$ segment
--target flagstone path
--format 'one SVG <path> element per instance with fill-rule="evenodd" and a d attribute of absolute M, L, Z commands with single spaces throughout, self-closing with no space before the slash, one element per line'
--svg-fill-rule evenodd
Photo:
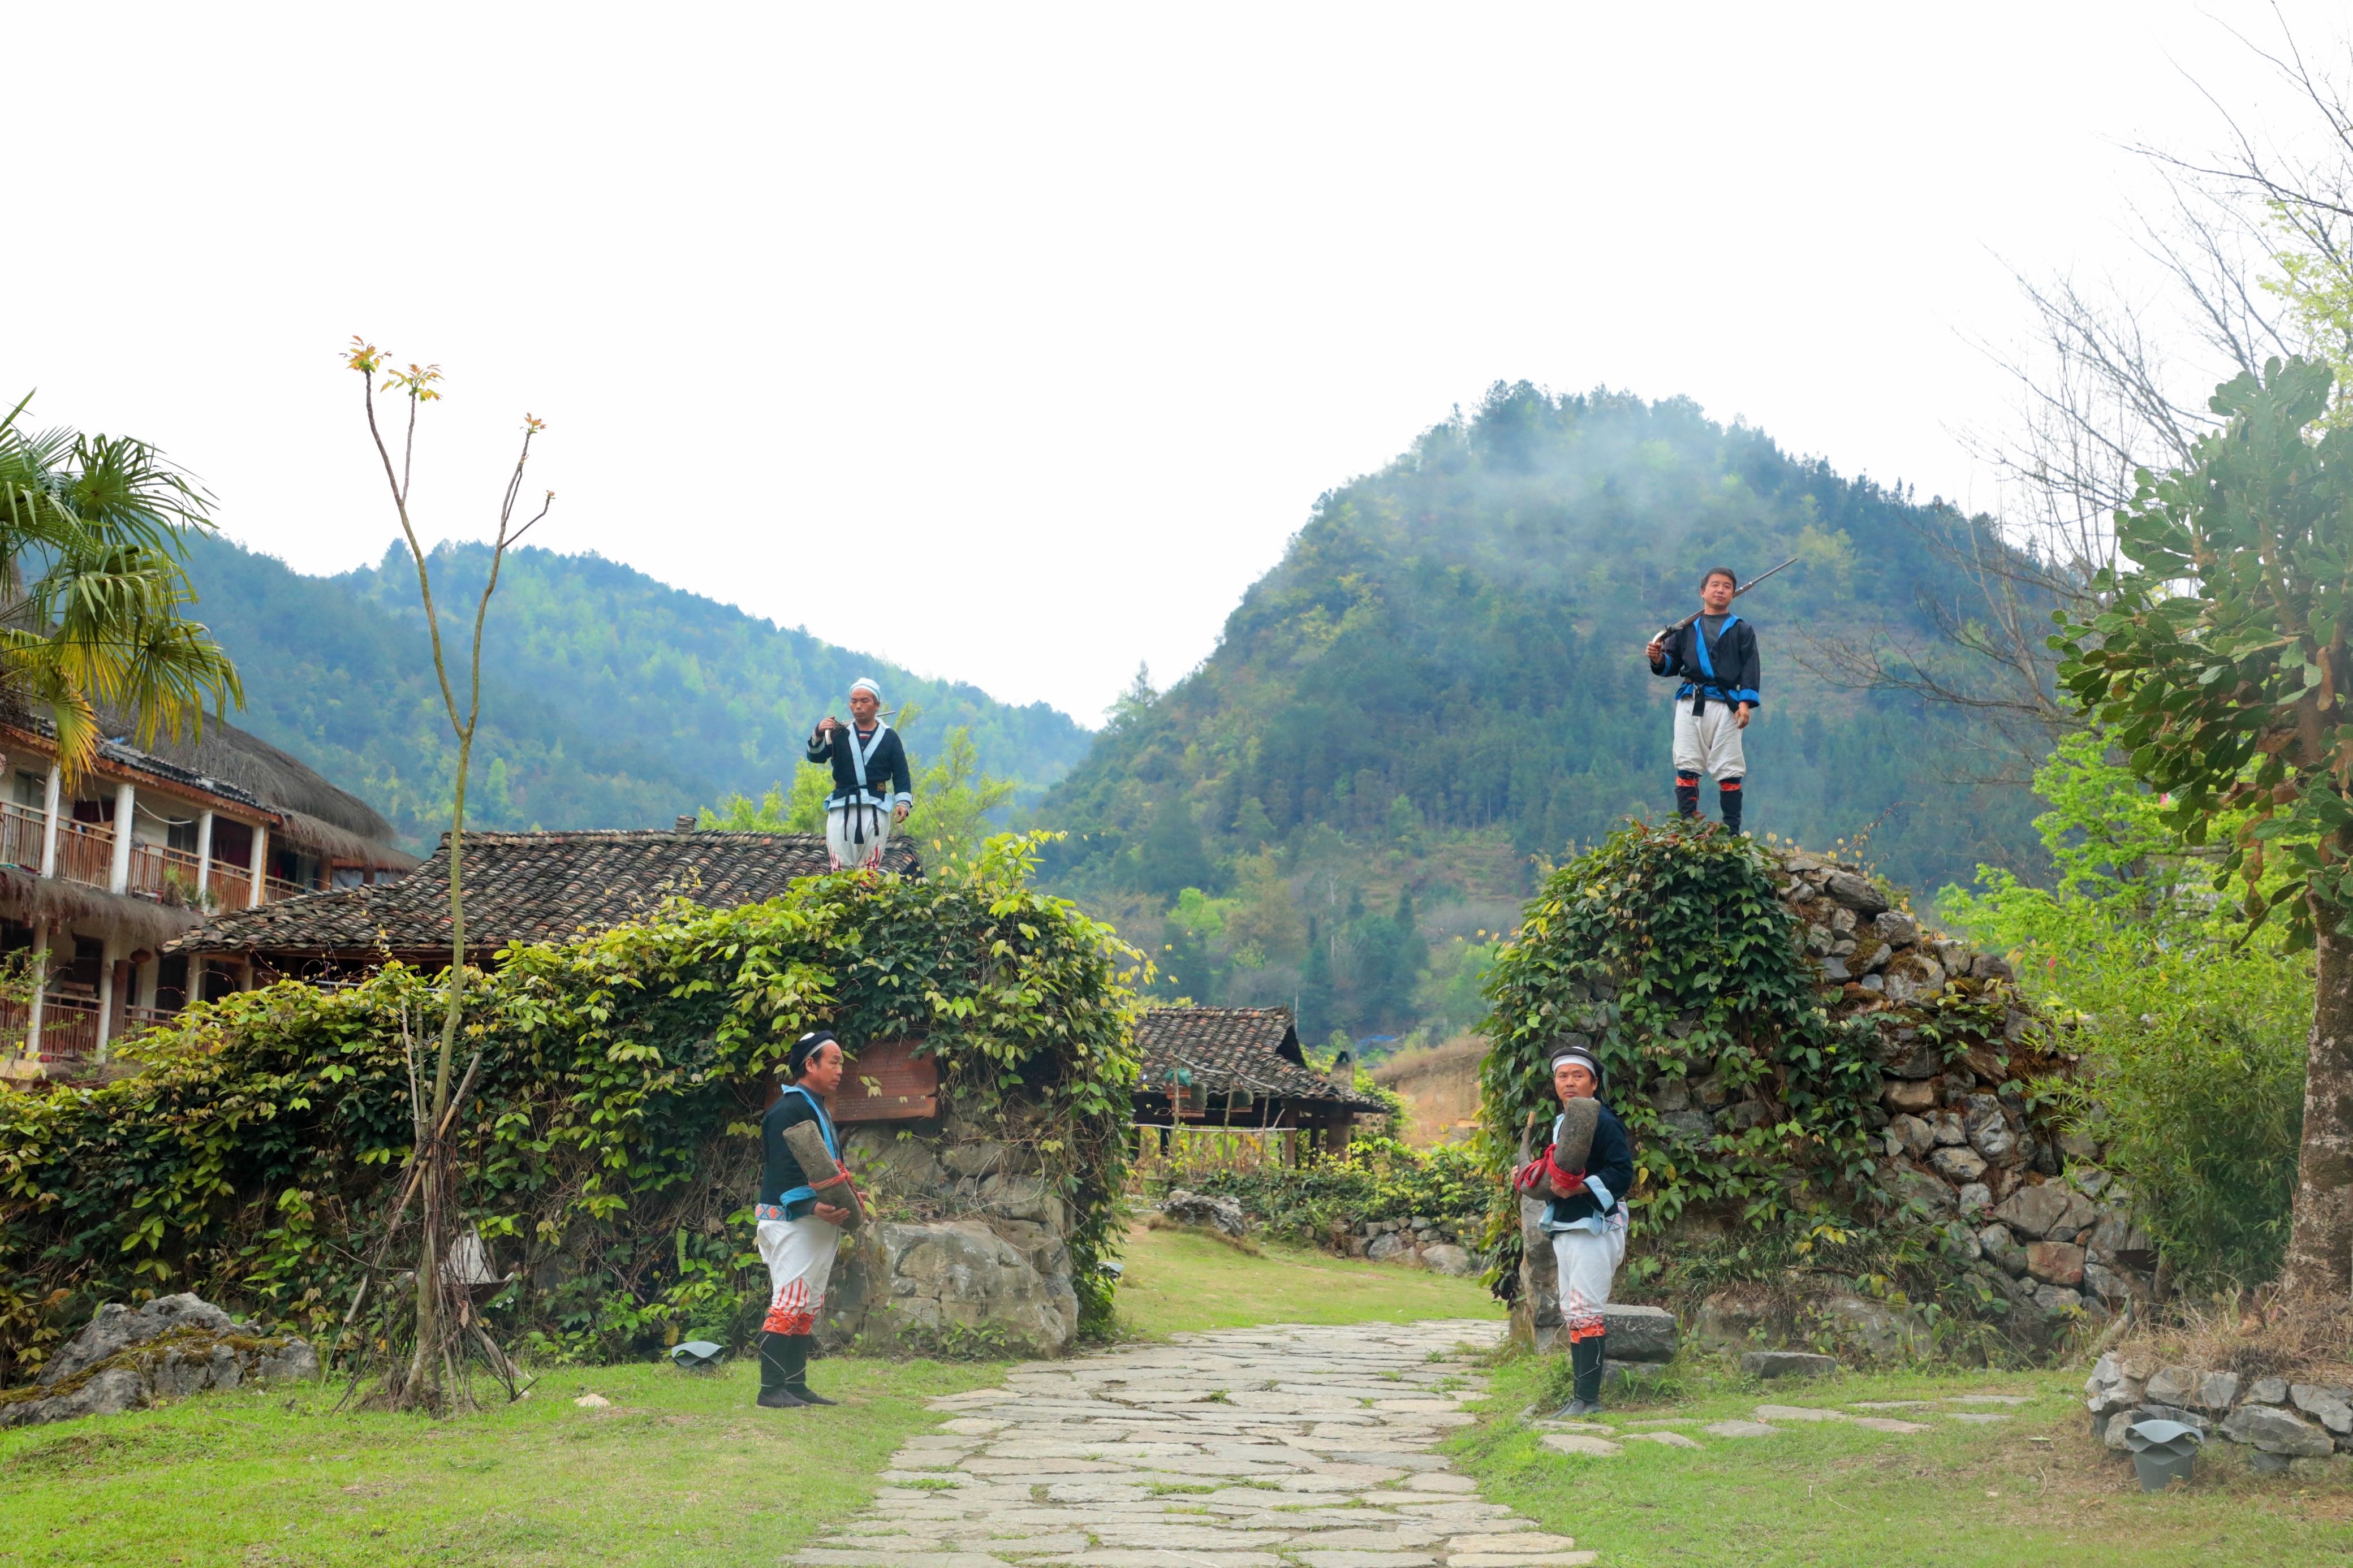
<path fill-rule="evenodd" d="M 870 1510 L 786 1559 L 802 1568 L 1570 1568 L 1597 1555 L 1477 1495 L 1475 1484 L 1432 1449 L 1448 1429 L 1472 1421 L 1460 1402 L 1482 1389 L 1472 1351 L 1493 1347 L 1504 1331 L 1492 1321 L 1443 1321 L 1327 1327 L 1277 1325 L 1179 1336 L 1174 1342 L 1015 1368 L 998 1387 L 934 1401 L 947 1418 L 936 1432 L 907 1439 Z"/>

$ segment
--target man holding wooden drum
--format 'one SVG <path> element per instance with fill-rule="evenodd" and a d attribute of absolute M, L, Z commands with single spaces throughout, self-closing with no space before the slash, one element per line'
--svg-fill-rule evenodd
<path fill-rule="evenodd" d="M 1553 1239 L 1560 1310 L 1569 1342 L 1574 1378 L 1573 1399 L 1557 1413 L 1559 1418 L 1583 1418 L 1598 1414 L 1606 1349 L 1606 1327 L 1602 1312 L 1628 1241 L 1623 1197 L 1634 1181 L 1630 1143 L 1623 1126 L 1600 1099 L 1603 1070 L 1594 1052 L 1581 1046 L 1563 1046 L 1553 1053 L 1553 1084 L 1563 1109 L 1554 1123 L 1552 1146 L 1516 1173 L 1515 1184 L 1522 1192 L 1541 1193 L 1548 1198 L 1542 1227 Z"/>

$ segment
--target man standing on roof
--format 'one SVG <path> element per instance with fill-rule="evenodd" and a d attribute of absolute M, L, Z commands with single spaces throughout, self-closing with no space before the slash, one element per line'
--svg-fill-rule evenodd
<path fill-rule="evenodd" d="M 1672 752 L 1676 808 L 1682 817 L 1698 816 L 1700 776 L 1704 771 L 1715 778 L 1723 819 L 1729 832 L 1741 832 L 1746 767 L 1741 736 L 1760 701 L 1761 673 L 1755 628 L 1729 610 L 1738 583 L 1731 569 L 1718 565 L 1703 577 L 1701 613 L 1685 626 L 1650 643 L 1645 651 L 1653 675 L 1681 681 L 1675 697 Z"/>
<path fill-rule="evenodd" d="M 809 762 L 831 764 L 835 788 L 826 802 L 826 832 L 831 868 L 879 868 L 892 826 L 904 821 L 912 806 L 912 784 L 909 763 L 898 735 L 880 719 L 881 697 L 877 684 L 862 678 L 853 684 L 848 700 L 852 718 L 849 727 L 829 713 L 816 728 L 806 745 Z"/>

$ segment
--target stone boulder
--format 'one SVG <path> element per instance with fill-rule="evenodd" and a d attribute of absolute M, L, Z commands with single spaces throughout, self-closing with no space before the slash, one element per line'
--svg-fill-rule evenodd
<path fill-rule="evenodd" d="M 2329 1432 L 2317 1423 L 2282 1408 L 2247 1404 L 2239 1408 L 2221 1423 L 2221 1431 L 2229 1440 L 2250 1445 L 2263 1452 L 2297 1457 L 2326 1457 L 2335 1450 Z"/>
<path fill-rule="evenodd" d="M 1993 1215 L 2015 1233 L 2028 1237 L 2072 1240 L 2075 1232 L 2094 1225 L 2097 1212 L 2094 1205 L 2079 1192 L 2057 1183 L 2049 1182 L 2021 1187 L 1996 1209 Z"/>
<path fill-rule="evenodd" d="M 1247 1228 L 1244 1212 L 1239 1201 L 1229 1196 L 1212 1196 L 1180 1189 L 1170 1193 L 1161 1206 L 1161 1212 L 1176 1223 L 1204 1226 L 1238 1238 L 1245 1236 Z"/>
<path fill-rule="evenodd" d="M 965 1219 L 927 1224 L 879 1223 L 862 1228 L 837 1259 L 820 1335 L 829 1349 L 852 1346 L 888 1352 L 914 1353 L 1007 1352 L 1047 1357 L 1066 1352 L 1075 1337 L 1078 1317 L 1077 1297 L 1067 1273 L 1042 1274 L 1024 1252 L 985 1220 Z"/>
<path fill-rule="evenodd" d="M 1811 1352 L 1767 1350 L 1743 1353 L 1740 1363 L 1742 1374 L 1767 1380 L 1793 1377 L 1812 1378 L 1834 1374 L 1841 1369 L 1833 1357 Z"/>
<path fill-rule="evenodd" d="M 223 1309 L 185 1292 L 148 1302 L 135 1309 L 113 1303 L 101 1306 L 92 1321 L 51 1358 L 28 1395 L 0 1403 L 0 1427 L 28 1426 L 92 1415 L 112 1414 L 207 1388 L 235 1388 L 249 1381 L 268 1382 L 320 1376 L 320 1363 L 311 1346 L 299 1337 L 272 1334 L 236 1321 Z"/>
<path fill-rule="evenodd" d="M 1672 1360 L 1677 1350 L 1678 1324 L 1672 1312 L 1655 1306 L 1609 1304 L 1603 1308 L 1607 1353 L 1611 1359 L 1634 1363 L 1665 1363 Z"/>
<path fill-rule="evenodd" d="M 1453 1277 L 1465 1277 L 1478 1271 L 1478 1265 L 1469 1251 L 1458 1245 L 1441 1243 L 1421 1249 L 1420 1259 L 1423 1268 Z"/>

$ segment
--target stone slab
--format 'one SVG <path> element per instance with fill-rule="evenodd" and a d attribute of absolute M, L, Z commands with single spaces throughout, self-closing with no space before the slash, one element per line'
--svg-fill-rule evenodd
<path fill-rule="evenodd" d="M 1688 1436 L 1672 1430 L 1648 1430 L 1629 1435 L 1626 1440 L 1651 1442 L 1666 1446 L 1697 1450 L 1703 1447 Z"/>
<path fill-rule="evenodd" d="M 1599 1561 L 1599 1552 L 1586 1550 L 1576 1552 L 1533 1556 L 1485 1553 L 1466 1553 L 1450 1556 L 1447 1568 L 1583 1568 Z"/>
<path fill-rule="evenodd" d="M 1857 1419 L 1839 1410 L 1817 1407 L 1807 1407 L 1781 1405 L 1761 1405 L 1755 1409 L 1755 1418 L 1761 1422 L 1785 1421 L 1819 1423 L 1852 1421 Z"/>
<path fill-rule="evenodd" d="M 1555 1452 L 1585 1457 L 1614 1457 L 1623 1452 L 1618 1443 L 1601 1437 L 1581 1434 L 1554 1433 L 1546 1435 L 1542 1439 L 1543 1446 Z"/>
<path fill-rule="evenodd" d="M 1725 1438 L 1746 1438 L 1777 1435 L 1781 1429 L 1760 1422 L 1733 1419 L 1709 1424 L 1701 1429 L 1706 1434 Z"/>
<path fill-rule="evenodd" d="M 1449 1555 L 1463 1552 L 1513 1553 L 1521 1555 L 1575 1550 L 1574 1538 L 1530 1531 L 1524 1533 L 1489 1533 L 1456 1536 L 1447 1542 Z"/>

